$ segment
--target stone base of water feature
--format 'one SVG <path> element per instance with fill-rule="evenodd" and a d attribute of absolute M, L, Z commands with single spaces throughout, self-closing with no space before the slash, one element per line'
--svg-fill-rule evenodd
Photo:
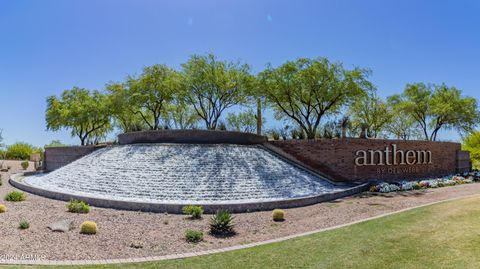
<path fill-rule="evenodd" d="M 11 177 L 9 182 L 13 186 L 21 190 L 44 197 L 68 202 L 73 199 L 84 201 L 89 204 L 96 207 L 110 208 L 122 210 L 126 210 L 146 212 L 182 214 L 182 208 L 189 203 L 163 203 L 141 202 L 105 199 L 59 192 L 38 188 L 25 183 L 23 174 L 16 174 Z M 338 191 L 320 194 L 316 196 L 264 202 L 238 203 L 221 202 L 208 204 L 196 204 L 202 206 L 207 214 L 212 214 L 222 209 L 234 213 L 239 213 L 261 211 L 271 210 L 279 208 L 284 209 L 306 206 L 350 196 L 367 190 L 370 184 L 366 183 L 360 185 L 348 187 Z"/>

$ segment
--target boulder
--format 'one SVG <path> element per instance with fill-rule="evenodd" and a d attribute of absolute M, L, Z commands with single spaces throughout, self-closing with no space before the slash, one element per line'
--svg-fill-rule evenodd
<path fill-rule="evenodd" d="M 48 228 L 55 232 L 67 232 L 73 229 L 74 228 L 73 221 L 71 220 L 62 220 L 58 221 L 49 225 Z"/>

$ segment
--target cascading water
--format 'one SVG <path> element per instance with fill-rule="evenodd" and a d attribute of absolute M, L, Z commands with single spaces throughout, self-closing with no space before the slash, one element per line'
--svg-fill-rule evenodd
<path fill-rule="evenodd" d="M 343 190 L 348 187 L 337 186 L 282 159 L 258 145 L 243 145 L 221 144 L 209 145 L 187 144 L 137 144 L 133 145 L 113 146 L 101 149 L 51 173 L 30 176 L 23 179 L 26 184 L 40 189 L 88 197 L 126 201 L 161 203 L 205 204 L 226 203 L 244 203 L 283 200 L 287 199 L 314 196 Z"/>

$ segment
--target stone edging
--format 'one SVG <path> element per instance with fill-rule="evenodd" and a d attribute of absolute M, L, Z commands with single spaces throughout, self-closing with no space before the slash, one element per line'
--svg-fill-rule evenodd
<path fill-rule="evenodd" d="M 148 212 L 182 214 L 182 209 L 186 204 L 151 203 L 119 200 L 112 200 L 65 193 L 42 189 L 26 184 L 22 180 L 24 173 L 11 175 L 9 182 L 13 186 L 24 191 L 48 198 L 65 201 L 69 201 L 73 199 L 81 200 L 86 202 L 93 206 L 107 208 Z M 272 210 L 278 208 L 285 208 L 300 207 L 341 198 L 365 191 L 370 186 L 369 182 L 364 184 L 352 187 L 341 191 L 306 197 L 271 201 L 261 202 L 233 203 L 199 204 L 204 207 L 205 213 L 214 213 L 221 209 L 228 210 L 233 213 L 242 213 L 247 212 Z"/>
<path fill-rule="evenodd" d="M 242 245 L 239 245 L 225 248 L 195 252 L 180 254 L 173 254 L 161 256 L 156 256 L 140 258 L 117 259 L 97 260 L 82 260 L 48 261 L 27 261 L 29 260 L 18 261 L 0 260 L 0 264 L 7 265 L 59 265 L 63 266 L 80 265 L 101 265 L 118 264 L 133 263 L 154 262 L 179 259 L 202 256 L 237 250 L 245 249 L 268 244 L 276 243 L 296 238 L 337 229 L 377 219 L 415 209 L 451 201 L 470 198 L 479 196 L 479 194 L 474 194 L 441 200 L 399 210 L 347 223 L 303 233 L 297 234 L 275 239 Z"/>

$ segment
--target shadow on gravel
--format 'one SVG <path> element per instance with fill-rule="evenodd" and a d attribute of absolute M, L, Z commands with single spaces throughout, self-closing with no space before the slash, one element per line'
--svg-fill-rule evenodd
<path fill-rule="evenodd" d="M 353 197 L 360 198 L 381 197 L 388 198 L 392 198 L 401 196 L 402 197 L 420 197 L 425 195 L 427 191 L 423 190 L 418 190 L 414 191 L 408 191 L 396 192 L 384 193 L 368 192 L 364 192 L 356 195 Z"/>

